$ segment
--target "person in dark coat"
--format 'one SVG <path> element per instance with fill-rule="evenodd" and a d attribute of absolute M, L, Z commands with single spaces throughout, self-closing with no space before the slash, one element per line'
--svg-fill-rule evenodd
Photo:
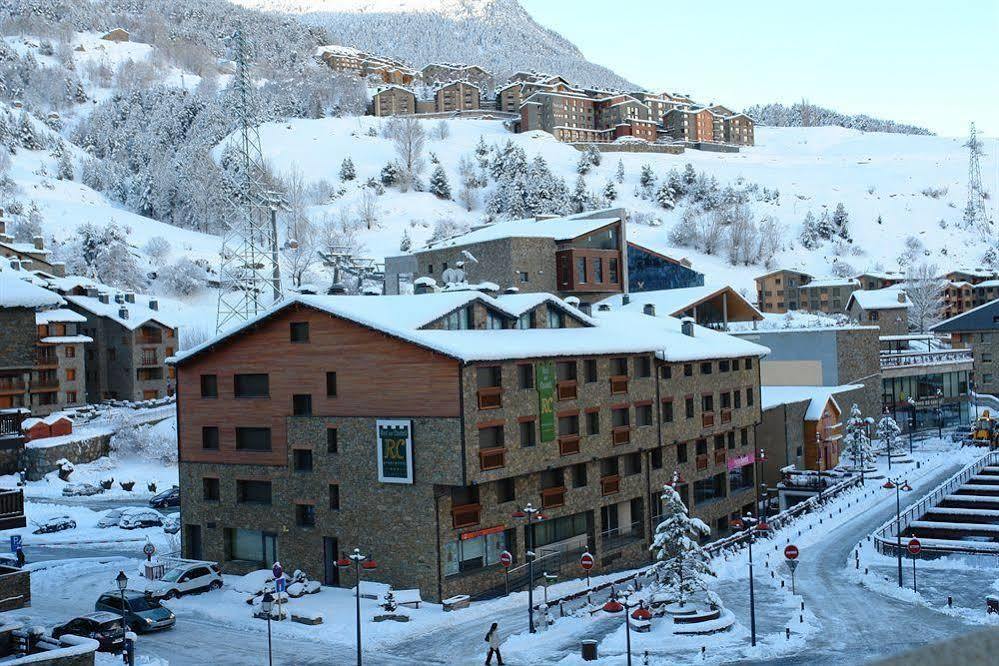
<path fill-rule="evenodd" d="M 19 569 L 25 565 L 26 559 L 22 549 L 19 545 L 15 553 Z"/>
<path fill-rule="evenodd" d="M 484 640 L 489 644 L 487 656 L 485 663 L 488 666 L 491 662 L 493 654 L 495 654 L 497 658 L 497 662 L 499 666 L 503 666 L 503 660 L 500 651 L 500 637 L 498 631 L 498 623 L 493 622 Z"/>

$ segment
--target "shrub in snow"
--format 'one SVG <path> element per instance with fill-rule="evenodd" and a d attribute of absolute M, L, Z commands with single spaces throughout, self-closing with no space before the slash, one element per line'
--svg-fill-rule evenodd
<path fill-rule="evenodd" d="M 388 186 L 395 185 L 398 181 L 399 171 L 395 162 L 388 162 L 382 169 L 380 173 L 380 180 L 383 185 Z"/>
<path fill-rule="evenodd" d="M 673 485 L 664 485 L 662 497 L 663 507 L 662 520 L 656 529 L 651 550 L 657 561 L 651 567 L 658 582 L 659 592 L 665 593 L 682 606 L 693 594 L 707 592 L 706 578 L 715 574 L 710 565 L 710 556 L 703 550 L 698 542 L 699 537 L 710 534 L 710 529 L 702 520 L 689 516 L 688 509 L 674 486 L 679 478 L 675 471 Z"/>
<path fill-rule="evenodd" d="M 412 248 L 412 242 L 408 232 L 408 230 L 404 230 L 402 238 L 400 242 L 400 248 L 399 248 L 401 252 L 408 253 Z"/>
<path fill-rule="evenodd" d="M 17 131 L 20 146 L 28 150 L 41 150 L 44 146 L 43 139 L 39 132 L 35 129 L 32 122 L 26 111 L 22 110 L 19 118 Z"/>
<path fill-rule="evenodd" d="M 885 414 L 878 422 L 876 431 L 877 436 L 881 443 L 881 450 L 890 455 L 896 455 L 900 454 L 902 450 L 901 437 L 901 430 L 897 423 L 889 414 Z"/>
<path fill-rule="evenodd" d="M 616 168 L 615 177 L 618 183 L 621 184 L 624 182 L 625 173 L 624 169 L 623 160 L 619 159 L 618 163 Z"/>
<path fill-rule="evenodd" d="M 161 265 L 172 250 L 171 244 L 164 238 L 160 236 L 153 236 L 146 244 L 144 248 L 145 252 L 156 265 Z"/>
<path fill-rule="evenodd" d="M 339 177 L 341 181 L 353 181 L 356 177 L 356 171 L 353 163 L 350 157 L 348 155 L 342 162 L 339 173 Z"/>
<path fill-rule="evenodd" d="M 945 187 L 930 187 L 924 188 L 921 192 L 924 196 L 935 199 L 940 199 L 948 193 L 948 188 L 944 186 Z"/>
<path fill-rule="evenodd" d="M 138 458 L 148 460 L 155 460 L 166 463 L 175 463 L 177 459 L 176 434 L 176 421 L 167 421 L 154 425 L 128 425 L 121 428 L 112 435 L 110 446 L 113 458 Z"/>
<path fill-rule="evenodd" d="M 67 481 L 69 477 L 75 469 L 74 465 L 67 458 L 63 458 L 56 461 L 56 464 L 59 478 L 64 481 Z"/>
<path fill-rule="evenodd" d="M 205 269 L 185 256 L 180 258 L 173 264 L 159 272 L 158 282 L 166 294 L 178 296 L 190 296 L 198 293 L 206 286 L 207 276 Z"/>

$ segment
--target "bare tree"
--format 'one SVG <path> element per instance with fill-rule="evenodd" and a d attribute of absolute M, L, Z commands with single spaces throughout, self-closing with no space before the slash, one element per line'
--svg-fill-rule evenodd
<path fill-rule="evenodd" d="M 447 120 L 441 120 L 435 124 L 433 131 L 433 139 L 444 141 L 450 136 L 450 129 Z"/>
<path fill-rule="evenodd" d="M 353 270 L 365 248 L 357 237 L 355 225 L 350 221 L 350 212 L 342 208 L 337 218 L 324 217 L 317 234 L 315 244 L 324 266 L 330 272 L 332 285 L 343 285 L 346 274 Z"/>
<path fill-rule="evenodd" d="M 424 169 L 423 153 L 426 142 L 426 133 L 420 121 L 410 117 L 400 119 L 398 123 L 392 123 L 391 134 L 402 171 L 400 182 L 400 189 L 405 193 Z M 386 132 L 390 132 L 388 123 L 386 124 Z"/>
<path fill-rule="evenodd" d="M 377 226 L 380 213 L 379 207 L 377 203 L 377 195 L 371 188 L 365 187 L 363 190 L 361 200 L 356 211 L 362 224 L 369 230 Z"/>
<path fill-rule="evenodd" d="M 301 170 L 294 166 L 283 181 L 285 199 L 288 209 L 283 217 L 285 239 L 281 247 L 281 260 L 287 275 L 291 275 L 293 286 L 300 287 L 305 276 L 317 260 L 317 249 L 314 241 L 315 231 L 307 213 L 310 197 L 309 187 Z"/>
<path fill-rule="evenodd" d="M 773 269 L 776 255 L 783 249 L 787 228 L 772 216 L 766 216 L 759 223 L 759 246 L 758 257 L 768 270 Z"/>
<path fill-rule="evenodd" d="M 720 215 L 712 214 L 708 215 L 701 215 L 696 218 L 698 245 L 700 250 L 709 255 L 713 255 L 717 253 L 721 246 L 724 235 L 724 228 Z"/>
<path fill-rule="evenodd" d="M 724 217 L 729 221 L 728 228 L 728 261 L 733 265 L 741 264 L 748 265 L 756 262 L 759 255 L 759 233 L 751 210 L 746 205 L 732 206 L 727 212 L 717 211 L 711 217 L 720 219 Z"/>
<path fill-rule="evenodd" d="M 921 333 L 942 319 L 942 315 L 946 282 L 938 274 L 936 265 L 923 262 L 915 266 L 910 265 L 907 271 L 904 289 L 912 304 L 909 310 L 909 324 Z"/>

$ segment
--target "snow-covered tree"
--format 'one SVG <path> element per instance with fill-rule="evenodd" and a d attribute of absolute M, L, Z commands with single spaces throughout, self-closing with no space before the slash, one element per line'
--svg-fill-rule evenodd
<path fill-rule="evenodd" d="M 592 167 L 592 163 L 587 153 L 583 151 L 580 155 L 577 165 L 576 170 L 579 175 L 584 175 L 588 173 Z"/>
<path fill-rule="evenodd" d="M 936 265 L 924 262 L 916 265 L 909 264 L 904 285 L 905 292 L 912 304 L 908 314 L 908 324 L 915 330 L 922 333 L 941 320 L 943 316 L 946 281 L 939 276 Z"/>
<path fill-rule="evenodd" d="M 351 158 L 348 155 L 342 162 L 339 172 L 339 176 L 340 180 L 345 182 L 354 180 L 356 177 L 356 172 L 354 164 Z"/>
<path fill-rule="evenodd" d="M 603 191 L 603 195 L 604 199 L 608 202 L 614 202 L 617 198 L 617 192 L 614 181 L 609 178 L 606 183 Z"/>
<path fill-rule="evenodd" d="M 398 126 L 393 135 L 393 139 L 400 168 L 400 185 L 404 192 L 415 183 L 424 169 L 423 156 L 424 148 L 426 141 L 426 134 L 420 121 L 410 117 L 399 119 Z"/>
<path fill-rule="evenodd" d="M 585 148 L 584 154 L 588 156 L 589 161 L 592 166 L 599 166 L 602 162 L 602 154 L 597 145 L 591 143 Z"/>
<path fill-rule="evenodd" d="M 450 185 L 442 165 L 438 164 L 435 168 L 431 176 L 429 184 L 429 191 L 440 199 L 451 199 L 451 194 Z"/>
<path fill-rule="evenodd" d="M 845 239 L 850 239 L 849 224 L 849 218 L 843 203 L 839 202 L 836 207 L 832 217 L 832 225 L 836 236 Z"/>
<path fill-rule="evenodd" d="M 816 230 L 819 238 L 823 240 L 830 240 L 836 236 L 837 230 L 830 217 L 827 210 L 823 212 L 816 225 Z"/>
<path fill-rule="evenodd" d="M 30 244 L 36 236 L 42 235 L 42 229 L 43 217 L 39 209 L 36 202 L 32 200 L 29 205 L 28 210 L 23 214 L 14 217 L 8 231 L 14 238 L 16 242 Z"/>
<path fill-rule="evenodd" d="M 76 234 L 59 247 L 58 259 L 67 263 L 67 272 L 94 278 L 113 287 L 139 291 L 145 286 L 144 276 L 127 241 L 131 231 L 126 227 L 121 227 L 113 220 L 102 227 L 92 223 L 86 223 L 78 227 Z"/>
<path fill-rule="evenodd" d="M 488 165 L 488 159 L 489 149 L 482 135 L 480 135 L 479 140 L 476 145 L 474 151 L 475 157 L 481 169 L 484 168 Z"/>
<path fill-rule="evenodd" d="M 698 543 L 698 538 L 710 534 L 710 529 L 703 521 L 689 515 L 687 507 L 673 485 L 665 485 L 661 496 L 663 506 L 662 519 L 656 529 L 653 542 L 650 548 L 656 560 L 652 567 L 662 591 L 673 598 L 682 606 L 694 594 L 707 592 L 707 578 L 716 575 L 710 565 L 710 557 Z"/>
<path fill-rule="evenodd" d="M 656 179 L 651 165 L 645 163 L 641 168 L 639 183 L 640 193 L 643 198 L 650 198 Z"/>
<path fill-rule="evenodd" d="M 691 163 L 686 163 L 681 177 L 682 183 L 689 190 L 693 186 L 697 179 L 697 173 Z"/>
<path fill-rule="evenodd" d="M 592 197 L 588 191 L 583 176 L 579 175 L 576 181 L 575 187 L 570 197 L 570 202 L 574 213 L 580 213 L 592 207 Z"/>
<path fill-rule="evenodd" d="M 615 177 L 618 183 L 621 184 L 624 182 L 625 174 L 623 160 L 620 158 L 617 165 Z"/>
<path fill-rule="evenodd" d="M 450 126 L 446 120 L 440 120 L 435 125 L 433 131 L 433 138 L 442 141 L 447 139 L 450 135 Z"/>
<path fill-rule="evenodd" d="M 885 413 L 877 423 L 876 432 L 878 438 L 881 444 L 881 450 L 891 455 L 896 455 L 901 452 L 902 447 L 901 442 L 901 430 L 896 421 L 892 418 L 890 414 Z"/>
<path fill-rule="evenodd" d="M 676 201 L 676 193 L 672 188 L 668 180 L 663 180 L 656 194 L 656 201 L 661 207 L 667 210 L 671 210 L 675 207 Z"/>
<path fill-rule="evenodd" d="M 153 236 L 146 244 L 143 249 L 149 258 L 157 265 L 161 265 L 172 250 L 171 244 L 164 238 L 160 236 Z"/>
<path fill-rule="evenodd" d="M 820 243 L 820 238 L 818 222 L 810 209 L 806 214 L 802 224 L 802 228 L 799 239 L 804 248 L 810 250 L 816 249 Z"/>
<path fill-rule="evenodd" d="M 207 283 L 207 272 L 203 267 L 186 257 L 182 256 L 173 264 L 161 270 L 157 281 L 166 294 L 176 296 L 192 296 L 203 290 Z"/>
<path fill-rule="evenodd" d="M 382 169 L 380 173 L 380 182 L 386 187 L 394 185 L 398 182 L 399 176 L 399 170 L 397 164 L 394 162 L 388 162 Z"/>
<path fill-rule="evenodd" d="M 19 142 L 22 147 L 28 150 L 41 150 L 44 146 L 41 138 L 33 125 L 26 111 L 22 110 L 19 120 L 18 127 L 18 132 Z"/>
<path fill-rule="evenodd" d="M 378 225 L 379 218 L 381 211 L 377 203 L 377 194 L 369 188 L 364 188 L 359 206 L 357 210 L 361 222 L 368 231 Z"/>
<path fill-rule="evenodd" d="M 404 230 L 403 235 L 401 239 L 399 248 L 401 252 L 406 253 L 410 252 L 412 248 L 412 241 L 408 232 L 408 230 Z"/>
<path fill-rule="evenodd" d="M 867 433 L 867 424 L 858 405 L 854 402 L 844 429 L 844 459 L 862 466 L 874 462 L 876 458 Z"/>
<path fill-rule="evenodd" d="M 64 180 L 72 181 L 75 177 L 75 171 L 72 156 L 69 149 L 63 149 L 57 157 L 57 179 Z"/>
<path fill-rule="evenodd" d="M 759 231 L 759 245 L 757 254 L 758 260 L 763 262 L 764 266 L 769 270 L 775 268 L 775 259 L 778 253 L 783 249 L 788 229 L 774 217 L 768 215 L 761 220 L 758 227 Z"/>
<path fill-rule="evenodd" d="M 479 185 L 477 173 L 474 160 L 466 156 L 462 156 L 459 160 L 458 167 L 459 180 L 460 184 L 458 195 L 458 201 L 469 211 L 473 210 L 476 204 L 478 199 L 476 191 Z"/>

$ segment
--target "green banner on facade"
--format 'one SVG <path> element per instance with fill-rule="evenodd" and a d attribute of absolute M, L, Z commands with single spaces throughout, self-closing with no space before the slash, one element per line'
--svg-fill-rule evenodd
<path fill-rule="evenodd" d="M 540 436 L 542 442 L 553 441 L 556 437 L 556 425 L 554 409 L 556 381 L 555 365 L 553 361 L 536 363 L 536 389 L 538 393 L 539 403 Z"/>
<path fill-rule="evenodd" d="M 412 432 L 412 423 L 408 420 L 376 420 L 377 432 L 378 470 L 379 481 L 386 483 L 413 483 Z"/>

